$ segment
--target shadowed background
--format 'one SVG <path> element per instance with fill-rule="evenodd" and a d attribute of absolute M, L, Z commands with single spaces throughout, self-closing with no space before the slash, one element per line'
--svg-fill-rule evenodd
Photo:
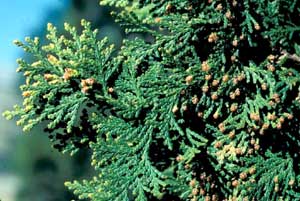
<path fill-rule="evenodd" d="M 83 150 L 75 156 L 63 155 L 52 149 L 48 139 L 40 127 L 27 134 L 23 134 L 20 128 L 16 127 L 14 121 L 6 121 L 1 114 L 0 119 L 0 200 L 7 201 L 59 201 L 75 199 L 70 192 L 67 191 L 63 184 L 65 180 L 70 180 L 88 178 L 94 173 L 90 166 L 89 153 L 87 150 Z M 123 35 L 118 26 L 109 15 L 110 11 L 108 8 L 98 6 L 98 0 L 33 0 L 27 1 L 15 0 L 1 2 L 0 11 L 0 106 L 0 112 L 10 109 L 16 104 L 21 104 L 22 99 L 18 86 L 23 83 L 22 76 L 14 72 L 17 67 L 15 60 L 20 57 L 30 60 L 30 56 L 23 53 L 21 49 L 16 47 L 11 43 L 15 39 L 23 40 L 25 36 L 40 36 L 43 43 L 47 23 L 51 22 L 61 30 L 64 21 L 68 22 L 72 25 L 79 26 L 80 20 L 83 18 L 92 22 L 93 28 L 100 28 L 99 37 L 109 36 L 111 42 L 119 46 Z"/>

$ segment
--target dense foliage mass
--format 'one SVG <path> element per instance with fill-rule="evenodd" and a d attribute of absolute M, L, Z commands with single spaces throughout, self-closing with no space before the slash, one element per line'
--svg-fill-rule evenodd
<path fill-rule="evenodd" d="M 300 132 L 299 114 L 300 106 L 300 47 L 297 43 L 300 39 L 300 2 L 296 0 L 262 0 L 226 1 L 214 0 L 202 1 L 185 0 L 153 1 L 103 0 L 99 4 L 119 7 L 119 13 L 112 13 L 128 33 L 142 33 L 141 37 L 125 40 L 120 50 L 114 50 L 113 45 L 109 45 L 107 39 L 97 40 L 97 31 L 91 29 L 90 23 L 82 19 L 83 31 L 79 34 L 73 26 L 65 24 L 66 35 L 58 35 L 56 28 L 48 23 L 47 45 L 41 46 L 38 38 L 26 38 L 24 43 L 17 41 L 15 43 L 34 56 L 36 61 L 29 63 L 20 58 L 18 71 L 23 72 L 26 77 L 26 84 L 21 87 L 24 98 L 23 106 L 15 106 L 15 110 L 4 113 L 7 118 L 19 117 L 17 124 L 22 126 L 25 132 L 41 122 L 47 122 L 46 130 L 56 149 L 74 154 L 78 149 L 88 146 L 93 151 L 92 164 L 100 174 L 90 180 L 69 182 L 65 183 L 80 199 L 103 200 L 300 200 L 300 166 L 299 162 Z"/>

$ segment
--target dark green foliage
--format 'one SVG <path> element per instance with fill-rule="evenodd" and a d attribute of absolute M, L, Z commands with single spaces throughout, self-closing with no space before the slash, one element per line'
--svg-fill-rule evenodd
<path fill-rule="evenodd" d="M 300 25 L 298 19 L 300 2 L 288 0 L 202 1 L 173 0 L 167 1 L 124 1 L 102 0 L 101 4 L 120 7 L 120 13 L 114 14 L 127 33 L 142 33 L 146 37 L 125 40 L 120 50 L 114 51 L 105 39 L 97 41 L 97 32 L 90 29 L 90 24 L 84 20 L 82 34 L 66 23 L 67 36 L 57 36 L 55 28 L 49 23 L 48 45 L 40 47 L 37 39 L 26 39 L 26 43 L 15 42 L 37 58 L 32 64 L 19 60 L 19 70 L 27 75 L 27 84 L 23 86 L 24 107 L 16 106 L 15 111 L 4 113 L 7 118 L 20 117 L 18 124 L 23 125 L 25 131 L 46 120 L 51 139 L 57 148 L 73 153 L 88 145 L 93 152 L 92 162 L 99 174 L 91 180 L 66 184 L 80 199 L 105 200 L 299 200 L 299 122 L 300 78 L 299 72 L 300 60 L 299 35 Z"/>

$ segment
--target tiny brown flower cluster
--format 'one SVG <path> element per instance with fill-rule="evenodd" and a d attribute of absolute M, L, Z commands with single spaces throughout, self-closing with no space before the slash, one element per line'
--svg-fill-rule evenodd
<path fill-rule="evenodd" d="M 235 88 L 237 89 L 233 92 L 230 92 L 229 95 L 230 99 L 234 100 L 241 95 L 241 90 L 239 88 Z"/>
<path fill-rule="evenodd" d="M 23 97 L 30 97 L 32 95 L 32 91 L 24 91 L 22 94 Z"/>
<path fill-rule="evenodd" d="M 50 54 L 49 55 L 48 53 L 47 58 L 50 64 L 51 63 L 53 65 L 57 64 L 58 60 L 56 57 Z"/>
<path fill-rule="evenodd" d="M 202 91 L 203 93 L 207 93 L 209 89 L 209 86 L 205 85 L 203 86 L 202 87 Z"/>
<path fill-rule="evenodd" d="M 222 77 L 222 80 L 224 83 L 228 81 L 229 80 L 229 76 L 230 75 L 226 74 Z"/>
<path fill-rule="evenodd" d="M 166 9 L 166 13 L 171 13 L 173 8 L 173 6 L 169 3 L 168 5 L 167 3 Z"/>
<path fill-rule="evenodd" d="M 237 0 L 233 0 L 232 3 L 233 7 L 236 7 L 238 3 Z"/>
<path fill-rule="evenodd" d="M 254 175 L 256 172 L 256 168 L 255 167 L 251 167 L 248 172 L 249 172 L 250 175 Z"/>
<path fill-rule="evenodd" d="M 270 113 L 269 112 L 267 116 L 268 120 L 273 121 L 278 117 L 273 113 L 272 114 Z"/>
<path fill-rule="evenodd" d="M 231 181 L 233 182 L 231 183 L 234 188 L 238 187 L 239 183 L 239 181 L 235 179 L 236 180 Z"/>
<path fill-rule="evenodd" d="M 48 82 L 54 80 L 56 77 L 57 79 L 57 76 L 53 74 L 46 73 L 45 75 L 44 73 L 44 79 Z"/>
<path fill-rule="evenodd" d="M 276 58 L 274 55 L 270 54 L 267 58 L 269 62 L 274 63 L 274 62 Z"/>
<path fill-rule="evenodd" d="M 240 82 L 244 80 L 246 76 L 245 76 L 244 72 L 243 72 L 239 74 L 232 79 L 233 84 L 236 85 Z"/>
<path fill-rule="evenodd" d="M 285 119 L 282 115 L 280 118 L 279 116 L 276 126 L 276 127 L 279 131 L 282 127 L 282 125 L 285 121 Z"/>
<path fill-rule="evenodd" d="M 233 63 L 237 61 L 237 59 L 236 55 L 232 55 L 231 58 L 230 58 Z"/>
<path fill-rule="evenodd" d="M 229 20 L 233 18 L 232 14 L 230 10 L 229 10 L 225 13 L 225 17 Z"/>
<path fill-rule="evenodd" d="M 299 90 L 297 97 L 296 96 L 295 101 L 299 102 L 300 104 L 300 92 Z"/>
<path fill-rule="evenodd" d="M 192 104 L 196 105 L 199 101 L 199 99 L 196 94 L 194 97 L 193 95 L 191 102 L 192 100 Z"/>
<path fill-rule="evenodd" d="M 108 89 L 108 93 L 112 94 L 114 92 L 114 88 L 113 87 L 109 87 Z"/>
<path fill-rule="evenodd" d="M 237 103 L 233 103 L 230 107 L 230 112 L 232 112 L 232 113 L 237 111 L 238 107 L 238 104 Z"/>
<path fill-rule="evenodd" d="M 232 45 L 235 47 L 239 46 L 238 45 L 238 41 L 239 40 L 235 39 L 232 41 Z"/>
<path fill-rule="evenodd" d="M 261 85 L 261 89 L 264 91 L 266 91 L 268 87 L 266 83 L 262 83 Z"/>
<path fill-rule="evenodd" d="M 217 149 L 221 148 L 222 144 L 222 142 L 221 141 L 217 141 L 214 145 L 215 148 Z"/>
<path fill-rule="evenodd" d="M 219 84 L 219 80 L 214 79 L 212 82 L 212 86 L 215 87 L 217 87 Z"/>
<path fill-rule="evenodd" d="M 278 93 L 274 93 L 271 98 L 273 100 L 277 103 L 280 103 L 280 98 Z"/>
<path fill-rule="evenodd" d="M 255 30 L 259 31 L 261 28 L 259 24 L 257 22 L 254 26 Z"/>
<path fill-rule="evenodd" d="M 230 131 L 228 135 L 229 139 L 233 139 L 235 136 L 235 130 L 231 130 L 233 131 Z"/>
<path fill-rule="evenodd" d="M 188 106 L 185 104 L 183 104 L 181 108 L 183 112 L 184 111 L 187 111 L 188 110 Z"/>
<path fill-rule="evenodd" d="M 213 32 L 209 35 L 208 40 L 208 42 L 211 43 L 216 42 L 218 40 L 218 36 L 217 33 Z"/>
<path fill-rule="evenodd" d="M 274 72 L 276 69 L 274 65 L 275 65 L 276 56 L 275 58 L 275 56 L 271 54 L 271 56 L 270 54 L 267 58 L 268 62 L 267 67 L 268 71 Z"/>
<path fill-rule="evenodd" d="M 241 180 L 245 180 L 247 177 L 247 173 L 243 172 L 241 173 L 240 173 L 239 177 Z"/>
<path fill-rule="evenodd" d="M 204 61 L 204 63 L 203 61 L 201 65 L 202 71 L 207 72 L 210 70 L 210 64 L 209 66 L 208 61 Z"/>
<path fill-rule="evenodd" d="M 174 114 L 178 112 L 179 109 L 177 105 L 175 105 L 174 107 L 173 105 L 172 112 L 173 114 L 174 112 Z"/>
<path fill-rule="evenodd" d="M 288 113 L 284 113 L 284 115 L 288 120 L 292 120 L 294 116 L 292 115 L 294 114 Z"/>
<path fill-rule="evenodd" d="M 47 81 L 51 80 L 53 76 L 53 74 L 44 74 L 44 79 Z"/>
<path fill-rule="evenodd" d="M 219 117 L 219 112 L 217 110 L 213 115 L 214 120 L 215 119 L 218 119 Z"/>
<path fill-rule="evenodd" d="M 265 130 L 269 129 L 270 124 L 268 123 L 263 123 L 260 130 L 259 129 L 259 134 L 262 135 L 264 135 L 265 134 Z"/>
<path fill-rule="evenodd" d="M 250 115 L 250 119 L 256 121 L 260 121 L 260 115 L 257 113 L 251 113 Z"/>
<path fill-rule="evenodd" d="M 293 177 L 290 181 L 289 179 L 289 184 L 288 182 L 289 186 L 294 186 L 295 182 L 295 179 Z"/>
<path fill-rule="evenodd" d="M 76 76 L 77 75 L 77 71 L 73 69 L 69 68 L 65 68 L 63 76 L 63 79 L 66 81 L 70 80 L 71 78 Z"/>
<path fill-rule="evenodd" d="M 217 11 L 222 11 L 223 7 L 222 4 L 218 4 L 216 8 Z"/>
<path fill-rule="evenodd" d="M 237 79 L 238 82 L 240 82 L 244 80 L 245 78 L 246 77 L 244 72 L 242 72 L 236 76 L 235 79 Z"/>
<path fill-rule="evenodd" d="M 60 83 L 64 80 L 63 79 L 57 75 L 48 73 L 44 74 L 44 76 L 45 81 L 47 81 L 50 85 Z"/>
<path fill-rule="evenodd" d="M 217 185 L 215 183 L 212 178 L 212 175 L 207 175 L 206 172 L 202 172 L 200 175 L 199 180 L 196 180 L 196 178 L 192 178 L 194 179 L 190 180 L 189 185 L 191 188 L 191 192 L 190 196 L 192 201 L 196 201 L 197 200 L 201 197 L 202 198 L 204 197 L 205 199 L 203 200 L 208 201 L 218 201 L 220 200 L 218 194 L 213 192 L 216 192 L 217 188 L 216 190 Z"/>
<path fill-rule="evenodd" d="M 181 155 L 178 155 L 176 158 L 177 163 L 178 162 L 182 162 L 184 159 L 185 158 Z"/>
<path fill-rule="evenodd" d="M 190 85 L 193 80 L 193 76 L 192 75 L 188 75 L 185 79 L 187 85 Z"/>
<path fill-rule="evenodd" d="M 208 81 L 212 79 L 212 75 L 211 74 L 207 74 L 206 76 L 205 74 L 205 80 Z"/>
<path fill-rule="evenodd" d="M 240 73 L 237 77 L 238 81 L 240 81 L 244 80 L 246 76 L 245 75 L 243 71 L 242 73 Z"/>
<path fill-rule="evenodd" d="M 225 124 L 224 123 L 220 123 L 218 126 L 220 132 L 224 133 L 226 129 Z M 214 116 L 214 118 L 215 118 L 215 117 Z"/>
<path fill-rule="evenodd" d="M 81 88 L 82 93 L 86 94 L 92 87 L 95 83 L 95 79 L 93 78 L 89 78 L 87 79 L 81 80 L 81 82 L 82 90 Z"/>
<path fill-rule="evenodd" d="M 250 169 L 244 171 L 239 174 L 238 178 L 233 178 L 231 183 L 232 187 L 236 188 L 237 187 L 241 184 L 246 180 L 248 180 L 246 179 L 250 177 L 248 176 L 254 175 L 256 173 L 256 169 L 255 167 L 251 167 Z M 250 178 L 250 182 L 253 183 L 256 181 L 252 178 L 251 180 Z"/>
<path fill-rule="evenodd" d="M 249 148 L 247 153 L 248 155 L 252 155 L 254 152 L 255 151 L 259 151 L 260 150 L 260 146 L 258 141 L 252 140 L 251 139 L 250 143 L 252 146 L 252 148 Z"/>
<path fill-rule="evenodd" d="M 159 17 L 157 17 L 154 19 L 155 23 L 160 23 L 161 22 L 161 18 Z"/>
<path fill-rule="evenodd" d="M 268 71 L 274 72 L 276 70 L 274 65 L 272 64 L 268 64 L 267 67 Z"/>
<path fill-rule="evenodd" d="M 212 93 L 211 98 L 213 100 L 217 100 L 218 99 L 218 95 L 217 92 L 213 92 L 215 93 Z"/>

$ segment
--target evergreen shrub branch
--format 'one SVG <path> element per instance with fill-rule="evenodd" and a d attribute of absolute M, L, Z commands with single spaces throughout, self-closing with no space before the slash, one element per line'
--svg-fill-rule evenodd
<path fill-rule="evenodd" d="M 27 82 L 21 88 L 24 99 L 22 106 L 15 106 L 14 110 L 3 113 L 7 119 L 18 118 L 17 122 L 25 132 L 44 121 L 47 125 L 46 130 L 55 148 L 73 154 L 85 146 L 92 150 L 92 164 L 99 173 L 89 180 L 66 182 L 66 186 L 82 199 L 95 200 L 206 200 L 300 200 L 300 174 L 299 169 L 300 125 L 299 121 L 300 105 L 300 38 L 299 29 L 300 2 L 296 0 L 238 0 L 222 1 L 162 0 L 130 1 L 102 0 L 99 4 L 118 7 L 118 12 L 112 13 L 128 34 L 143 33 L 140 37 L 124 40 L 122 47 L 118 50 L 105 39 L 97 39 L 98 30 L 92 30 L 90 22 L 82 20 L 82 33 L 66 23 L 65 27 L 66 35 L 59 35 L 53 24 L 48 24 L 47 45 L 41 45 L 38 38 L 25 38 L 25 42 L 15 41 L 16 45 L 36 58 L 33 63 L 18 59 L 18 72 L 23 72 Z"/>

